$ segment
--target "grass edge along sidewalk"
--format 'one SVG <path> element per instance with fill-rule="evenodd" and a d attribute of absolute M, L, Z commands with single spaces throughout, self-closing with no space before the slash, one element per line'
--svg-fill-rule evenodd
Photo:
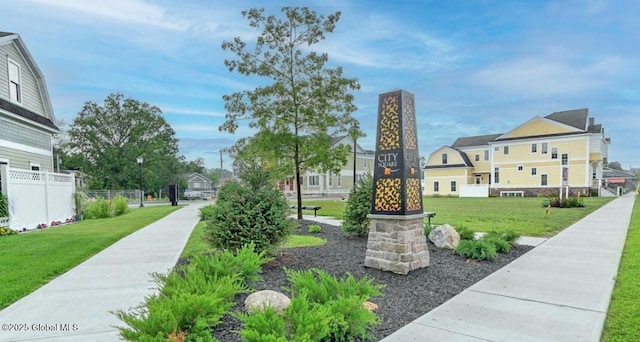
<path fill-rule="evenodd" d="M 602 337 L 601 341 L 605 342 L 622 341 L 640 341 L 640 302 L 638 302 L 640 278 L 640 260 L 637 255 L 640 255 L 640 199 L 637 195 L 622 256 L 616 279 L 616 283 L 611 298 L 609 309 L 606 318 Z"/>
<path fill-rule="evenodd" d="M 85 220 L 76 223 L 29 233 L 0 237 L 0 285 L 0 311 L 6 307 L 103 250 L 124 237 L 166 216 L 181 207 L 165 206 L 152 206 L 132 210 L 126 214 L 112 218 Z"/>

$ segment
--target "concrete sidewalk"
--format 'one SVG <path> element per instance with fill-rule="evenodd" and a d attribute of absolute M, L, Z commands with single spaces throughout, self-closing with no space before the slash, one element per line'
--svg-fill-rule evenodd
<path fill-rule="evenodd" d="M 381 341 L 387 342 L 408 341 L 568 341 L 599 341 L 602 331 L 615 281 L 635 199 L 635 194 L 628 194 L 611 202 L 481 281 Z"/>
<path fill-rule="evenodd" d="M 122 239 L 103 251 L 8 307 L 0 312 L 0 323 L 2 327 L 0 334 L 0 341 L 119 341 L 118 330 L 113 326 L 124 326 L 111 312 L 135 307 L 156 290 L 150 274 L 155 272 L 166 273 L 175 265 L 194 227 L 199 221 L 198 208 L 208 202 L 196 202 L 174 212 L 162 219 Z M 23 331 L 9 331 L 17 328 Z"/>

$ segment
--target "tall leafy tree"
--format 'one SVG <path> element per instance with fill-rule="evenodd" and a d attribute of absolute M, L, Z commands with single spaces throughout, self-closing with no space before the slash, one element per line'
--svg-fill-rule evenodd
<path fill-rule="evenodd" d="M 248 120 L 251 128 L 257 129 L 258 133 L 249 139 L 240 140 L 239 144 L 249 148 L 253 156 L 266 156 L 266 164 L 295 171 L 298 209 L 298 219 L 302 219 L 300 175 L 306 169 L 337 170 L 346 160 L 349 148 L 331 148 L 331 136 L 346 132 L 356 122 L 350 114 L 357 109 L 350 91 L 358 90 L 360 86 L 356 78 L 345 78 L 341 67 L 327 68 L 328 54 L 312 51 L 311 47 L 325 38 L 325 34 L 333 31 L 340 16 L 340 11 L 327 16 L 319 15 L 305 7 L 284 7 L 281 16 L 265 15 L 263 8 L 255 8 L 242 12 L 251 27 L 261 31 L 254 43 L 248 44 L 238 37 L 231 41 L 223 41 L 222 48 L 235 54 L 237 58 L 224 61 L 229 70 L 248 76 L 256 75 L 270 80 L 270 84 L 224 96 L 227 120 L 219 129 L 232 133 L 236 131 L 240 120 Z"/>
<path fill-rule="evenodd" d="M 143 156 L 143 179 L 146 190 L 156 191 L 170 182 L 176 182 L 175 175 L 182 170 L 177 157 L 178 142 L 174 131 L 161 115 L 161 111 L 158 107 L 129 98 L 125 99 L 122 94 L 111 94 L 105 100 L 103 106 L 91 101 L 86 102 L 68 130 L 70 150 L 83 156 L 82 170 L 90 176 L 90 187 L 97 189 L 110 189 L 139 188 L 139 168 L 135 158 Z"/>

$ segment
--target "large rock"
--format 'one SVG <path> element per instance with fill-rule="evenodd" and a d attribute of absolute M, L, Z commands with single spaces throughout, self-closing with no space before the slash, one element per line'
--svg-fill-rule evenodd
<path fill-rule="evenodd" d="M 431 242 L 433 242 L 436 247 L 440 248 L 455 249 L 460 241 L 460 235 L 455 229 L 455 228 L 447 224 L 445 224 L 436 228 L 429 233 L 428 237 Z"/>
<path fill-rule="evenodd" d="M 286 308 L 290 305 L 290 299 L 285 295 L 279 292 L 274 291 L 270 290 L 263 290 L 251 294 L 246 298 L 245 302 L 245 311 L 251 314 L 252 312 L 256 311 L 260 311 L 266 307 L 270 307 L 274 309 L 277 313 L 283 313 Z"/>

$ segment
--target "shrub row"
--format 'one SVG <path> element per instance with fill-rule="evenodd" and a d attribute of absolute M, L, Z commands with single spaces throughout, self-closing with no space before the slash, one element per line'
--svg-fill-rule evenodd
<path fill-rule="evenodd" d="M 154 274 L 154 280 L 161 290 L 159 294 L 149 296 L 141 306 L 130 312 L 120 310 L 113 313 L 128 326 L 119 328 L 121 337 L 129 341 L 215 341 L 210 332 L 211 328 L 220 322 L 221 318 L 235 305 L 234 298 L 238 293 L 248 292 L 250 284 L 261 279 L 259 274 L 262 264 L 271 260 L 262 253 L 256 253 L 254 245 L 250 244 L 237 250 L 235 255 L 230 250 L 212 255 L 195 257 L 188 265 L 178 267 L 168 274 Z"/>
<path fill-rule="evenodd" d="M 543 207 L 549 207 L 547 206 L 562 208 L 568 208 L 585 207 L 584 200 L 580 197 L 572 197 L 566 198 L 562 200 L 558 197 L 550 196 L 544 199 L 543 199 L 541 203 Z"/>
<path fill-rule="evenodd" d="M 240 334 L 244 341 L 251 342 L 274 341 L 282 342 L 291 341 L 354 341 L 367 338 L 369 329 L 375 324 L 380 323 L 377 315 L 366 308 L 364 302 L 375 296 L 382 296 L 380 289 L 384 286 L 372 284 L 373 278 L 364 278 L 357 281 L 350 273 L 346 278 L 339 280 L 318 268 L 304 271 L 285 270 L 291 285 L 289 289 L 292 298 L 290 306 L 285 310 L 283 315 L 276 314 L 274 310 L 269 308 L 250 314 L 239 313 L 234 315 L 240 319 L 244 324 Z"/>
<path fill-rule="evenodd" d="M 84 209 L 83 218 L 88 219 L 92 219 L 107 218 L 115 216 L 119 216 L 129 212 L 128 202 L 126 198 L 122 196 L 116 196 L 113 200 L 109 201 L 103 198 L 99 197 L 94 201 L 87 203 L 86 209 Z"/>

